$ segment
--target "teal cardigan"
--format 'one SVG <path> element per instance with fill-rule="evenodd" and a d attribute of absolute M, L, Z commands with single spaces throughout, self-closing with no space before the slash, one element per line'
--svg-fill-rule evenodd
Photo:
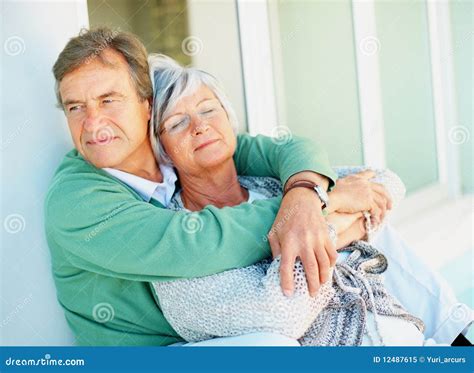
<path fill-rule="evenodd" d="M 59 301 L 79 345 L 167 345 L 182 340 L 165 319 L 150 288 L 149 282 L 210 275 L 234 268 L 248 266 L 269 256 L 271 252 L 265 236 L 271 227 L 281 202 L 280 197 L 221 209 L 209 206 L 193 215 L 199 225 L 199 229 L 185 229 L 189 218 L 186 213 L 167 210 L 157 202 L 147 203 L 132 189 L 122 182 L 84 160 L 76 150 L 72 150 L 65 157 L 54 177 L 45 201 L 45 231 L 52 258 L 52 268 Z M 336 177 L 323 150 L 307 140 L 296 138 L 283 145 L 276 144 L 268 137 L 239 135 L 235 161 L 238 173 L 242 175 L 268 176 L 277 177 L 284 183 L 298 171 L 311 170 L 328 177 L 333 187 Z"/>

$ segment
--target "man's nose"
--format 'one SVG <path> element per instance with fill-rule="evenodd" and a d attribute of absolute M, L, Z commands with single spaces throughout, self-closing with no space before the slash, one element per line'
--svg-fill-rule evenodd
<path fill-rule="evenodd" d="M 83 125 L 85 130 L 89 131 L 93 131 L 100 123 L 101 122 L 101 118 L 100 111 L 95 107 L 87 107 L 86 112 L 86 114 Z"/>

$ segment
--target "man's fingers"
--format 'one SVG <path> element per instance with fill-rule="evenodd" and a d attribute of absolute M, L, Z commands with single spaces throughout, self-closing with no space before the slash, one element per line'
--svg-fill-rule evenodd
<path fill-rule="evenodd" d="M 318 266 L 318 262 L 315 256 L 313 251 L 306 253 L 300 257 L 304 268 L 310 296 L 314 297 L 319 289 L 320 285 L 320 275 Z"/>
<path fill-rule="evenodd" d="M 326 243 L 326 247 L 330 265 L 330 267 L 334 267 L 336 263 L 338 255 L 337 251 L 335 246 L 329 238 Z M 362 216 L 362 213 L 359 214 Z"/>
<path fill-rule="evenodd" d="M 268 239 L 271 249 L 272 253 L 272 257 L 275 258 L 279 255 L 281 254 L 281 248 L 280 244 L 279 239 L 276 234 L 272 233 L 268 234 Z"/>
<path fill-rule="evenodd" d="M 319 278 L 320 284 L 322 284 L 326 282 L 329 278 L 330 266 L 330 261 L 323 241 L 315 250 L 316 252 L 316 257 L 319 268 Z"/>
<path fill-rule="evenodd" d="M 280 266 L 280 277 L 281 285 L 283 293 L 287 296 L 291 296 L 293 294 L 294 282 L 294 265 L 296 257 L 282 254 Z"/>

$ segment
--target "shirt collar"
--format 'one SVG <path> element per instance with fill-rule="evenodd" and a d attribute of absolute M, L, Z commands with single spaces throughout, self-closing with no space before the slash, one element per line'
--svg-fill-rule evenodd
<path fill-rule="evenodd" d="M 167 206 L 173 195 L 175 190 L 175 183 L 177 179 L 177 176 L 172 166 L 158 164 L 163 177 L 163 182 L 159 183 L 149 180 L 127 172 L 111 168 L 104 168 L 102 169 L 126 184 L 137 192 L 145 202 L 150 202 L 152 197 L 165 206 Z"/>

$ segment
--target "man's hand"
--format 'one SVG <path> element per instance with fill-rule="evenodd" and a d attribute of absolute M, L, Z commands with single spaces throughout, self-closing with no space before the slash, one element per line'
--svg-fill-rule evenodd
<path fill-rule="evenodd" d="M 288 296 L 293 293 L 294 283 L 294 264 L 297 257 L 301 259 L 306 275 L 310 295 L 315 296 L 321 284 L 327 281 L 330 275 L 330 267 L 335 265 L 337 257 L 336 251 L 329 237 L 327 225 L 321 210 L 321 202 L 314 191 L 304 188 L 294 188 L 287 193 L 283 199 L 280 209 L 270 232 L 268 236 L 273 258 L 281 254 L 281 266 L 280 270 L 281 284 L 284 293 Z"/>
<path fill-rule="evenodd" d="M 345 177 L 338 180 L 335 187 L 329 194 L 330 201 L 328 211 L 330 213 L 335 211 L 347 213 L 354 213 L 364 211 L 369 211 L 373 220 L 373 224 L 376 225 L 384 219 L 386 211 L 392 209 L 392 203 L 391 198 L 384 186 L 369 180 L 375 176 L 374 171 L 362 171 L 362 172 Z"/>

